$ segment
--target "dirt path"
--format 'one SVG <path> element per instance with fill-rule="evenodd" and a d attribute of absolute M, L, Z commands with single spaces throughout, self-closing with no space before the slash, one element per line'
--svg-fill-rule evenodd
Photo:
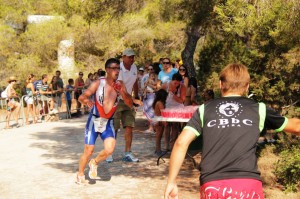
<path fill-rule="evenodd" d="M 115 161 L 111 163 L 102 162 L 98 168 L 99 180 L 91 180 L 87 186 L 80 186 L 75 183 L 75 177 L 78 166 L 78 160 L 83 150 L 84 141 L 83 132 L 86 116 L 74 119 L 61 120 L 57 122 L 45 123 L 41 123 L 13 129 L 0 131 L 0 145 L 1 149 L 0 162 L 0 171 L 1 175 L 0 186 L 1 199 L 21 199 L 41 198 L 45 199 L 56 198 L 82 198 L 87 199 L 91 198 L 116 199 L 134 199 L 145 198 L 158 199 L 163 198 L 163 194 L 166 183 L 167 169 L 169 158 L 164 158 L 166 162 L 157 166 L 154 153 L 155 143 L 155 136 L 142 133 L 142 131 L 146 129 L 145 120 L 140 117 L 137 120 L 137 126 L 134 130 L 133 151 L 140 160 L 140 163 L 123 163 L 121 159 L 124 149 L 124 138 L 122 132 L 118 134 L 117 147 L 114 156 Z M 186 160 L 180 174 L 179 182 L 180 194 L 180 198 L 185 199 L 193 199 L 199 198 L 199 183 L 198 179 L 199 173 L 193 166 L 191 160 Z M 102 141 L 98 138 L 95 152 L 102 148 Z M 86 177 L 88 172 L 86 168 Z"/>

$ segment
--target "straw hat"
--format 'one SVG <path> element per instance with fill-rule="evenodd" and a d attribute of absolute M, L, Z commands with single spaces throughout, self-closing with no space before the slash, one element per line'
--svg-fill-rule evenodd
<path fill-rule="evenodd" d="M 14 76 L 10 76 L 8 80 L 8 84 L 9 83 L 12 81 L 17 81 L 17 78 Z"/>

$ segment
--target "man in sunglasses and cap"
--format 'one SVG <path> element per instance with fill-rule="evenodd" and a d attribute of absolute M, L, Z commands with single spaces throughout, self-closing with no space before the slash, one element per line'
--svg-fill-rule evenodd
<path fill-rule="evenodd" d="M 115 128 L 116 130 L 120 128 L 120 122 L 122 122 L 122 125 L 125 130 L 125 153 L 122 161 L 129 162 L 137 162 L 140 160 L 135 157 L 131 151 L 132 140 L 133 136 L 133 129 L 135 126 L 135 117 L 136 113 L 134 108 L 130 107 L 125 104 L 123 99 L 121 98 L 119 102 L 118 107 L 115 114 L 114 119 Z M 132 48 L 128 48 L 123 51 L 122 57 L 122 61 L 120 64 L 120 68 L 121 68 L 118 79 L 120 81 L 124 84 L 128 93 L 130 94 L 134 93 L 135 99 L 139 99 L 138 92 L 138 72 L 137 67 L 134 63 L 135 59 L 135 53 Z M 106 159 L 107 162 L 112 162 L 113 160 L 112 156 Z M 141 106 L 141 101 L 134 100 L 134 104 L 135 103 L 139 102 Z"/>

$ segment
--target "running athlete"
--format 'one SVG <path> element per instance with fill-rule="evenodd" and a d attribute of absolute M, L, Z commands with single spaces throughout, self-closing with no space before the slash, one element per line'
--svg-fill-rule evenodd
<path fill-rule="evenodd" d="M 182 132 L 176 141 L 171 155 L 168 179 L 165 194 L 165 199 L 178 198 L 178 189 L 176 183 L 176 179 L 190 143 L 202 133 L 203 139 L 202 157 L 200 167 L 200 198 L 204 199 L 209 198 L 213 199 L 234 198 L 252 198 L 263 199 L 264 197 L 260 175 L 257 167 L 256 148 L 256 143 L 263 128 L 269 129 L 273 129 L 277 132 L 284 131 L 300 135 L 300 120 L 296 118 L 287 118 L 280 115 L 270 108 L 266 107 L 264 103 L 258 103 L 253 100 L 243 96 L 247 93 L 249 88 L 250 76 L 246 67 L 241 64 L 230 64 L 223 69 L 220 75 L 219 86 L 223 97 L 212 100 L 200 106 L 191 119 L 184 128 Z"/>
<path fill-rule="evenodd" d="M 93 82 L 83 94 L 79 97 L 79 101 L 91 109 L 87 122 L 85 130 L 85 144 L 84 151 L 80 159 L 76 182 L 78 184 L 84 184 L 88 181 L 85 180 L 84 170 L 94 150 L 95 142 L 99 135 L 104 142 L 104 147 L 95 158 L 90 160 L 89 165 L 89 177 L 94 180 L 97 176 L 97 167 L 98 163 L 106 159 L 110 155 L 112 154 L 115 148 L 116 140 L 116 133 L 113 124 L 113 117 L 118 103 L 119 95 L 121 95 L 126 105 L 132 107 L 133 102 L 131 97 L 126 90 L 124 84 L 116 81 L 120 71 L 120 61 L 114 58 L 106 60 L 105 69 L 107 73 L 107 78 L 103 77 Z M 94 96 L 93 100 L 89 97 L 93 95 Z"/>

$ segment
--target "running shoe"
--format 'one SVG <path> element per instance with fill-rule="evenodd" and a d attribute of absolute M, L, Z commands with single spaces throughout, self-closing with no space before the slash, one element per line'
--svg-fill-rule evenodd
<path fill-rule="evenodd" d="M 110 163 L 113 162 L 113 156 L 111 155 L 106 158 L 106 162 Z"/>
<path fill-rule="evenodd" d="M 156 133 L 152 130 L 151 130 L 148 129 L 143 132 L 146 134 L 154 134 Z"/>
<path fill-rule="evenodd" d="M 81 185 L 85 185 L 89 182 L 86 180 L 85 181 L 85 176 L 83 175 L 84 176 L 80 176 L 77 174 L 75 183 Z"/>
<path fill-rule="evenodd" d="M 90 179 L 96 179 L 97 177 L 97 169 L 98 165 L 96 163 L 94 159 L 91 159 L 89 163 L 89 169 L 90 167 L 89 174 Z"/>
<path fill-rule="evenodd" d="M 134 156 L 132 153 L 133 152 L 130 152 L 126 154 L 125 155 L 122 160 L 125 162 L 139 162 L 139 159 L 135 157 Z"/>

